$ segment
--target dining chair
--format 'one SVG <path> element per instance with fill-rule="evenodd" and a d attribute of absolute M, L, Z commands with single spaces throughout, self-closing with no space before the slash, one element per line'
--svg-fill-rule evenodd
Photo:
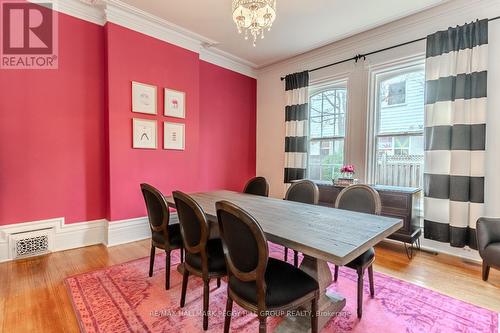
<path fill-rule="evenodd" d="M 269 194 L 269 184 L 265 178 L 263 177 L 255 177 L 251 179 L 246 183 L 246 184 L 243 191 L 244 193 L 267 197 Z"/>
<path fill-rule="evenodd" d="M 311 308 L 311 332 L 316 333 L 318 329 L 318 321 L 317 314 L 319 294 L 319 285 L 315 279 L 303 271 L 283 261 L 269 257 L 268 243 L 262 229 L 256 220 L 244 210 L 227 201 L 218 201 L 216 205 L 220 234 L 223 241 L 223 246 L 226 263 L 228 270 L 228 294 L 225 315 L 224 332 L 229 333 L 233 301 L 246 310 L 257 314 L 259 321 L 259 333 L 266 333 L 267 316 L 310 304 Z"/>
<path fill-rule="evenodd" d="M 149 272 L 149 277 L 152 277 L 155 257 L 155 252 L 156 248 L 162 249 L 166 252 L 165 285 L 165 289 L 169 290 L 170 284 L 170 273 L 171 251 L 176 249 L 180 249 L 181 263 L 183 260 L 183 246 L 179 223 L 170 224 L 170 213 L 166 202 L 162 193 L 154 187 L 148 184 L 141 184 L 140 186 L 146 205 L 149 223 L 152 235 Z"/>
<path fill-rule="evenodd" d="M 285 196 L 285 200 L 309 204 L 317 205 L 319 200 L 319 190 L 317 185 L 313 182 L 309 180 L 301 180 L 291 184 L 287 191 Z M 298 251 L 294 250 L 294 266 L 297 267 L 298 265 Z M 287 261 L 288 259 L 288 249 L 289 248 L 285 247 L 284 260 Z"/>
<path fill-rule="evenodd" d="M 335 208 L 343 209 L 353 211 L 370 214 L 380 215 L 381 211 L 381 201 L 378 192 L 369 186 L 361 184 L 347 186 L 338 194 L 335 204 Z M 373 264 L 375 257 L 375 248 L 371 248 L 346 265 L 348 267 L 357 271 L 358 278 L 357 289 L 357 314 L 358 318 L 362 318 L 363 292 L 363 277 L 366 268 L 368 270 L 370 290 L 370 297 L 374 297 Z M 339 266 L 335 265 L 334 280 L 336 283 L 338 276 Z"/>
<path fill-rule="evenodd" d="M 203 330 L 208 330 L 209 289 L 209 285 L 210 279 L 217 278 L 217 287 L 220 287 L 220 278 L 227 275 L 221 239 L 217 238 L 210 239 L 210 227 L 204 212 L 198 203 L 188 195 L 178 191 L 174 191 L 173 196 L 178 214 L 181 227 L 181 232 L 185 250 L 186 252 L 184 265 L 180 306 L 184 307 L 189 274 L 202 278 L 204 284 L 203 293 Z"/>
<path fill-rule="evenodd" d="M 488 281 L 489 272 L 491 267 L 500 269 L 500 218 L 490 218 L 482 217 L 478 219 L 476 228 L 478 248 L 481 257 L 483 261 L 482 266 L 482 277 L 484 281 Z"/>

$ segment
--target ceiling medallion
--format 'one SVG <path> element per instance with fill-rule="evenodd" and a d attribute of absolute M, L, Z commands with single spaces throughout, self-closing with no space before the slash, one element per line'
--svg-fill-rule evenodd
<path fill-rule="evenodd" d="M 256 46 L 257 37 L 264 38 L 264 30 L 270 30 L 276 17 L 276 0 L 233 0 L 232 5 L 233 19 L 237 27 L 239 34 L 244 33 L 245 39 L 253 38 L 253 46 Z"/>

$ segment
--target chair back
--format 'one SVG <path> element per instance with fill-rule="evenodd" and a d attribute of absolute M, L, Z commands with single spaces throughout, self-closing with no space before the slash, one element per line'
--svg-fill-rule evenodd
<path fill-rule="evenodd" d="M 206 254 L 205 249 L 209 234 L 209 226 L 205 214 L 202 209 L 196 201 L 188 195 L 179 191 L 174 191 L 173 196 L 175 203 L 180 225 L 181 233 L 183 239 L 184 247 L 189 253 L 194 254 L 201 253 L 204 262 Z"/>
<path fill-rule="evenodd" d="M 381 200 L 378 192 L 368 185 L 361 184 L 357 184 L 346 187 L 342 190 L 337 197 L 335 204 L 336 208 L 370 214 L 380 215 L 381 211 Z"/>
<path fill-rule="evenodd" d="M 293 201 L 298 202 L 309 204 L 318 204 L 319 198 L 319 190 L 317 185 L 313 182 L 309 180 L 303 180 L 292 183 L 292 184 L 287 191 L 285 196 L 285 200 Z"/>
<path fill-rule="evenodd" d="M 269 184 L 265 178 L 263 177 L 255 177 L 251 179 L 250 179 L 245 186 L 243 193 L 244 191 L 244 193 L 267 197 L 269 194 Z"/>
<path fill-rule="evenodd" d="M 169 239 L 168 230 L 169 218 L 170 216 L 168 206 L 166 201 L 163 195 L 159 190 L 152 186 L 144 183 L 140 185 L 147 209 L 148 219 L 152 233 L 159 233 L 163 234 L 165 240 L 167 243 Z"/>
<path fill-rule="evenodd" d="M 264 301 L 265 289 L 264 275 L 266 270 L 269 254 L 267 240 L 261 227 L 255 219 L 247 212 L 234 204 L 227 201 L 218 201 L 216 205 L 220 235 L 222 240 L 224 253 L 228 270 L 228 274 L 233 276 L 239 280 L 247 282 L 254 280 L 257 284 L 258 299 Z"/>

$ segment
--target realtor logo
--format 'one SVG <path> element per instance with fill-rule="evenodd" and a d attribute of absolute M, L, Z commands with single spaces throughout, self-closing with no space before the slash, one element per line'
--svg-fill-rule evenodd
<path fill-rule="evenodd" d="M 0 0 L 1 38 L 0 68 L 5 69 L 57 69 L 58 65 L 57 12 L 53 10 L 53 3 L 48 1 L 42 2 L 27 2 L 23 0 Z"/>

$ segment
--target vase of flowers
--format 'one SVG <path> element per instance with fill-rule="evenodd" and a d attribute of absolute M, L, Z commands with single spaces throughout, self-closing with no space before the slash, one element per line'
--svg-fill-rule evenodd
<path fill-rule="evenodd" d="M 340 170 L 340 171 L 342 174 L 342 178 L 349 179 L 354 179 L 355 169 L 353 165 L 344 165 Z"/>
<path fill-rule="evenodd" d="M 352 165 L 343 165 L 340 169 L 341 175 L 342 176 L 338 178 L 334 180 L 333 179 L 334 184 L 338 186 L 348 186 L 357 183 L 357 179 L 354 179 L 355 169 L 356 168 Z"/>

